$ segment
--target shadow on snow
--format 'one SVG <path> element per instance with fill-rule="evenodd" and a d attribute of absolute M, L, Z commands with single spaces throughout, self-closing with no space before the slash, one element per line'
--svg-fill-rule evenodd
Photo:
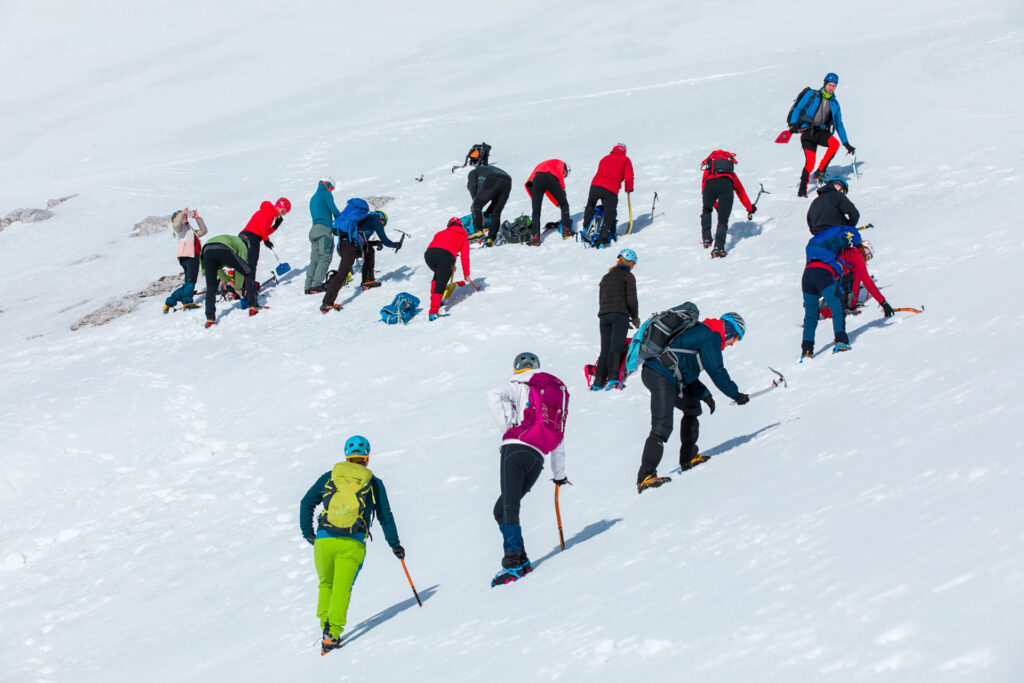
<path fill-rule="evenodd" d="M 622 517 L 613 519 L 605 519 L 591 523 L 566 540 L 565 544 L 566 550 L 577 544 L 582 543 L 608 530 L 618 523 L 622 521 Z M 533 562 L 535 568 L 539 566 L 544 562 L 561 552 L 561 546 L 555 546 L 551 551 L 539 559 Z"/>
<path fill-rule="evenodd" d="M 344 639 L 346 644 L 357 639 L 406 610 L 417 605 L 415 597 L 410 597 L 364 620 L 354 627 Z M 421 602 L 426 603 L 437 591 L 440 585 L 433 585 L 419 592 Z"/>

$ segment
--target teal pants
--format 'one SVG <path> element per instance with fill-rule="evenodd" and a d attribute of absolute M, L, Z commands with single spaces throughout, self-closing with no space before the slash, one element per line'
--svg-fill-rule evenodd
<path fill-rule="evenodd" d="M 321 630 L 329 620 L 331 637 L 339 637 L 347 622 L 347 614 L 354 582 L 361 568 L 367 548 L 363 542 L 347 537 L 316 538 L 314 545 L 314 557 L 316 570 L 319 577 L 317 611 Z"/>
<path fill-rule="evenodd" d="M 329 227 L 319 224 L 313 224 L 309 232 L 309 239 L 311 243 L 310 264 L 307 270 L 305 282 L 306 291 L 312 287 L 324 285 L 329 271 L 333 255 L 333 236 Z"/>

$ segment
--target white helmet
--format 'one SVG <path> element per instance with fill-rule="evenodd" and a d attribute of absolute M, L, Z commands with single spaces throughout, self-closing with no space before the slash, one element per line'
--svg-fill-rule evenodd
<path fill-rule="evenodd" d="M 332 188 L 336 186 L 335 182 L 332 176 L 328 175 L 324 175 L 320 177 L 319 181 L 328 185 Z"/>
<path fill-rule="evenodd" d="M 869 241 L 863 240 L 861 244 L 862 251 L 865 261 L 868 261 L 872 259 L 874 255 L 874 251 L 873 246 Z"/>

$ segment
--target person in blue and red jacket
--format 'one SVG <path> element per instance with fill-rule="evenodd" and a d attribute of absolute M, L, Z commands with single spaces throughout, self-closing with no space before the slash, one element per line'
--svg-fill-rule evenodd
<path fill-rule="evenodd" d="M 277 230 L 283 220 L 284 215 L 290 211 L 291 203 L 287 198 L 281 197 L 273 205 L 268 201 L 263 201 L 257 211 L 252 216 L 243 230 L 239 233 L 239 237 L 246 243 L 247 251 L 247 261 L 255 277 L 259 256 L 261 242 L 272 250 L 273 244 L 270 240 L 270 236 Z"/>
<path fill-rule="evenodd" d="M 431 284 L 430 304 L 428 314 L 428 320 L 433 321 L 437 319 L 444 292 L 454 273 L 456 254 L 460 257 L 464 280 L 472 283 L 470 276 L 469 243 L 467 235 L 460 219 L 456 217 L 451 217 L 445 229 L 435 234 L 424 254 L 425 262 L 434 274 Z"/>
<path fill-rule="evenodd" d="M 540 223 L 542 202 L 545 194 L 549 200 L 560 208 L 561 214 L 561 228 L 563 233 L 572 229 L 569 207 L 565 189 L 565 179 L 571 171 L 570 165 L 558 159 L 550 159 L 537 165 L 525 183 L 525 187 L 532 201 L 532 237 L 529 243 L 532 246 L 540 246 L 541 227 Z"/>
<path fill-rule="evenodd" d="M 597 244 L 607 244 L 614 233 L 616 225 L 618 193 L 624 182 L 626 194 L 632 193 L 634 189 L 634 173 L 632 163 L 627 154 L 626 144 L 619 143 L 614 146 L 609 154 L 602 158 L 591 184 L 588 200 L 584 210 L 583 221 L 584 227 L 588 226 L 592 220 L 595 207 L 600 200 L 604 211 L 604 220 Z"/>
<path fill-rule="evenodd" d="M 662 458 L 664 445 L 672 433 L 674 410 L 678 408 L 684 413 L 681 422 L 680 468 L 684 471 L 708 459 L 700 454 L 697 444 L 699 433 L 698 416 L 702 413 L 701 402 L 705 403 L 713 415 L 715 403 L 709 390 L 699 379 L 700 372 L 706 372 L 720 391 L 742 406 L 749 401 L 749 396 L 741 392 L 725 368 L 722 352 L 745 335 L 745 320 L 737 313 L 732 312 L 721 315 L 719 319 L 709 318 L 684 331 L 669 343 L 666 352 L 675 350 L 671 357 L 677 359 L 676 372 L 669 368 L 659 357 L 645 360 L 641 374 L 641 380 L 651 393 L 651 430 L 644 444 L 641 466 L 637 478 L 638 493 L 670 481 L 669 477 L 658 477 L 657 468 Z"/>
<path fill-rule="evenodd" d="M 711 219 L 712 211 L 717 208 L 718 214 L 717 228 L 714 237 L 714 247 L 711 254 L 713 258 L 726 256 L 725 245 L 729 220 L 733 203 L 733 193 L 738 196 L 748 215 L 749 221 L 757 209 L 751 203 L 742 184 L 734 172 L 736 161 L 735 154 L 722 150 L 715 150 L 703 161 L 701 230 L 703 246 L 707 248 L 712 246 Z"/>
<path fill-rule="evenodd" d="M 790 133 L 801 132 L 800 142 L 805 154 L 805 166 L 802 171 L 798 193 L 798 197 L 806 197 L 810 174 L 814 172 L 819 183 L 824 180 L 827 167 L 839 148 L 841 142 L 849 154 L 854 154 L 855 148 L 849 142 L 843 123 L 840 105 L 834 94 L 838 84 L 838 75 L 830 72 L 825 76 L 822 87 L 818 90 L 809 90 L 798 100 L 791 113 L 788 121 Z M 823 145 L 828 148 L 815 172 L 816 148 Z M 839 139 L 832 135 L 833 126 Z"/>

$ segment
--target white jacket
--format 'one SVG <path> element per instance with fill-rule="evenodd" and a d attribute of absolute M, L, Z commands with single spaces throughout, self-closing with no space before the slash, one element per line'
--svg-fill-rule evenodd
<path fill-rule="evenodd" d="M 529 399 L 529 389 L 527 383 L 535 371 L 531 369 L 515 375 L 506 386 L 491 390 L 487 393 L 487 397 L 491 413 L 503 434 L 522 421 L 524 411 Z M 550 456 L 553 479 L 561 479 L 565 477 L 565 450 L 563 441 L 552 451 L 541 455 Z M 501 444 L 522 444 L 532 448 L 536 448 L 517 439 L 504 439 Z"/>

